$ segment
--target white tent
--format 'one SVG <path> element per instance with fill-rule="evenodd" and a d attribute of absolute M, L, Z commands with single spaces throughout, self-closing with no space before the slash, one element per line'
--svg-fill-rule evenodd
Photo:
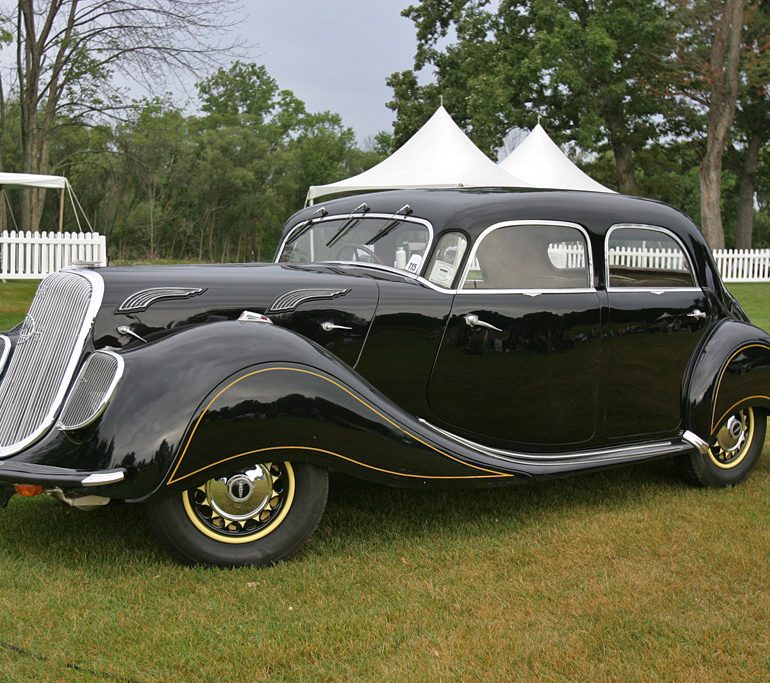
<path fill-rule="evenodd" d="M 66 178 L 61 176 L 42 175 L 7 173 L 0 173 L 0 186 L 13 187 L 32 187 L 50 189 L 65 189 L 68 183 Z"/>
<path fill-rule="evenodd" d="M 534 186 L 541 188 L 581 190 L 610 193 L 614 192 L 591 178 L 572 163 L 569 159 L 550 138 L 539 122 L 529 135 L 503 160 L 499 163 L 499 167 L 513 175 L 525 178 Z"/>
<path fill-rule="evenodd" d="M 326 185 L 309 187 L 307 198 L 309 203 L 324 195 L 352 191 L 423 188 L 496 187 L 533 187 L 530 183 L 515 177 L 498 166 L 482 153 L 456 124 L 446 110 L 441 105 L 430 119 L 401 147 L 389 157 L 369 170 L 350 178 Z"/>
<path fill-rule="evenodd" d="M 0 210 L 4 210 L 7 204 L 9 210 L 11 206 L 5 193 L 5 188 L 19 188 L 26 187 L 59 190 L 59 232 L 63 232 L 64 220 L 65 194 L 69 196 L 79 231 L 82 232 L 79 214 L 81 214 L 88 227 L 92 231 L 89 221 L 70 185 L 66 177 L 59 176 L 12 173 L 0 173 Z M 14 213 L 11 211 L 12 219 Z"/>

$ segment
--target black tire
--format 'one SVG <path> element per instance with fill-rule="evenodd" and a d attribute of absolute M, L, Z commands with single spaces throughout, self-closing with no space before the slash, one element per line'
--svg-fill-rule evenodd
<path fill-rule="evenodd" d="M 161 545 L 177 560 L 185 564 L 224 567 L 267 566 L 292 557 L 314 533 L 324 513 L 328 494 L 328 474 L 326 470 L 309 464 L 285 462 L 245 467 L 226 477 L 211 480 L 199 487 L 174 496 L 149 503 L 147 507 L 152 528 Z"/>
<path fill-rule="evenodd" d="M 721 488 L 735 485 L 745 480 L 757 464 L 763 449 L 766 435 L 767 417 L 763 411 L 752 407 L 746 407 L 726 417 L 717 431 L 707 453 L 695 453 L 691 455 L 682 456 L 678 459 L 681 474 L 688 482 L 696 486 Z M 728 443 L 725 450 L 724 436 L 720 439 L 720 434 L 731 438 L 728 426 L 734 426 L 736 444 Z M 739 441 L 742 435 L 743 441 Z"/>

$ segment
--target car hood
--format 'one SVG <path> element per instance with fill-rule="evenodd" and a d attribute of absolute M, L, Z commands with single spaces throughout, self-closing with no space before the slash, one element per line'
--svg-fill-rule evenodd
<path fill-rule="evenodd" d="M 124 347 L 136 340 L 129 335 L 121 334 L 117 329 L 128 327 L 136 334 L 148 340 L 181 327 L 223 320 L 236 319 L 246 310 L 267 315 L 277 324 L 292 328 L 304 320 L 309 309 L 333 310 L 339 316 L 355 321 L 357 327 L 368 326 L 375 312 L 379 290 L 373 275 L 343 267 L 285 264 L 246 264 L 242 265 L 214 265 L 106 268 L 97 270 L 104 282 L 103 302 L 94 324 L 94 342 L 97 347 Z M 139 310 L 149 297 L 139 297 L 139 306 L 131 310 L 123 310 L 125 302 L 138 293 L 155 289 L 180 289 L 173 298 L 158 298 L 143 310 Z M 289 297 L 280 311 L 270 309 L 283 295 L 297 290 L 319 290 L 320 298 L 308 299 L 291 308 L 296 298 Z"/>

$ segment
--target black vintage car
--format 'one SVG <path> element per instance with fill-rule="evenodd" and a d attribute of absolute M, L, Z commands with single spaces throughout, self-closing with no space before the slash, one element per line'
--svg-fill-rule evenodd
<path fill-rule="evenodd" d="M 47 493 L 76 508 L 91 509 L 115 500 L 146 504 L 160 541 L 181 561 L 217 565 L 269 564 L 292 556 L 315 530 L 325 508 L 329 470 L 397 486 L 494 486 L 674 456 L 687 480 L 703 486 L 728 486 L 745 479 L 761 455 L 770 400 L 770 336 L 753 325 L 722 284 L 704 238 L 690 220 L 664 204 L 623 196 L 583 192 L 421 191 L 384 192 L 333 201 L 298 212 L 286 225 L 274 264 L 67 270 L 43 280 L 24 323 L 0 337 L 0 503 L 14 495 Z"/>

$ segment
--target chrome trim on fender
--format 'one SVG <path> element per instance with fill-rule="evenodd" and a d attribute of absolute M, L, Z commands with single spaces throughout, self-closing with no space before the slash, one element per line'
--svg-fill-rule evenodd
<path fill-rule="evenodd" d="M 92 487 L 112 484 L 122 482 L 125 478 L 125 474 L 124 470 L 117 470 L 115 471 L 109 471 L 94 473 L 86 477 L 81 481 L 81 485 L 85 487 Z"/>
<path fill-rule="evenodd" d="M 260 323 L 273 324 L 272 320 L 268 316 L 258 313 L 246 310 L 241 313 L 238 319 L 239 322 Z"/>
<path fill-rule="evenodd" d="M 52 401 L 50 409 L 38 426 L 25 438 L 9 446 L 0 448 L 0 458 L 5 458 L 20 452 L 38 440 L 54 425 L 56 417 L 68 392 L 70 384 L 80 361 L 84 346 L 92 327 L 95 318 L 102 304 L 104 293 L 104 282 L 101 276 L 96 271 L 86 270 L 64 269 L 57 274 L 66 273 L 81 277 L 89 281 L 91 285 L 91 296 L 84 317 L 61 382 Z M 6 375 L 3 381 L 8 380 Z"/>
<path fill-rule="evenodd" d="M 79 376 L 70 393 L 62 411 L 62 420 L 66 417 L 71 401 L 76 399 L 79 386 L 86 381 L 86 374 L 92 360 L 100 355 L 110 356 L 117 362 L 112 379 L 106 388 L 100 401 L 88 417 L 73 425 L 65 425 L 61 420 L 57 426 L 58 431 L 67 432 L 82 429 L 92 424 L 101 417 L 110 402 L 119 383 L 123 376 L 125 368 L 125 361 L 119 354 L 106 350 L 100 350 L 90 355 L 82 368 Z"/>
<path fill-rule="evenodd" d="M 709 444 L 695 433 L 687 429 L 682 435 L 682 438 L 696 448 L 700 454 L 704 455 L 709 452 Z"/>
<path fill-rule="evenodd" d="M 132 313 L 144 311 L 153 304 L 161 300 L 180 299 L 184 299 L 199 295 L 205 292 L 206 288 L 163 287 L 157 287 L 138 291 L 126 298 L 116 309 L 116 313 Z"/>
<path fill-rule="evenodd" d="M 304 289 L 291 290 L 280 295 L 271 305 L 266 312 L 271 313 L 279 313 L 290 312 L 294 310 L 303 303 L 307 301 L 324 300 L 330 300 L 345 296 L 351 291 L 350 288 L 340 289 L 327 289 L 310 288 Z"/>

